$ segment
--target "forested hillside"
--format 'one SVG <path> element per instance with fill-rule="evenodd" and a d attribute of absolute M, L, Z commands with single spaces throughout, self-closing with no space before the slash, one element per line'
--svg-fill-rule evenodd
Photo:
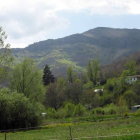
<path fill-rule="evenodd" d="M 76 34 L 62 38 L 57 39 L 55 40 L 51 39 L 39 42 L 32 44 L 27 47 L 23 49 L 13 49 L 13 53 L 15 57 L 16 61 L 19 61 L 26 57 L 28 57 L 33 58 L 42 70 L 46 63 L 50 66 L 55 76 L 64 75 L 66 74 L 66 69 L 70 64 L 74 69 L 76 71 L 83 71 L 87 64 L 88 60 L 93 59 L 95 58 L 100 60 L 101 64 L 104 65 L 110 64 L 115 61 L 120 59 L 121 58 L 129 55 L 139 50 L 140 46 L 140 30 L 136 29 L 117 29 L 109 28 L 97 27 L 99 28 L 92 29 L 81 34 Z"/>

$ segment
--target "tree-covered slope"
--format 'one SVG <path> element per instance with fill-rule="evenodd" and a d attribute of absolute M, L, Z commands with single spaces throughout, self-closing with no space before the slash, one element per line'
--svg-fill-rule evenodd
<path fill-rule="evenodd" d="M 100 60 L 101 64 L 105 65 L 113 62 L 120 59 L 121 58 L 139 50 L 140 46 L 140 30 L 136 29 L 115 29 L 111 28 L 97 27 L 99 28 L 92 29 L 81 34 L 76 34 L 62 38 L 56 39 L 55 40 L 51 39 L 50 39 L 32 44 L 27 47 L 23 49 L 13 49 L 13 53 L 15 57 L 16 61 L 20 61 L 22 59 L 26 57 L 29 57 L 35 59 L 38 64 L 39 67 L 42 68 L 47 64 L 51 67 L 54 75 L 61 75 L 66 73 L 66 67 L 70 65 L 76 70 L 74 71 L 83 71 L 86 66 L 88 60 L 91 59 L 96 58 Z"/>

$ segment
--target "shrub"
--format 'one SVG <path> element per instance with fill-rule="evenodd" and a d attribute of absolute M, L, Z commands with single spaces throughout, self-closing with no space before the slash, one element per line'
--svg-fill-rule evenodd
<path fill-rule="evenodd" d="M 19 93 L 15 92 L 11 92 L 8 88 L 4 88 L 0 90 L 0 125 L 0 129 L 13 129 L 18 128 L 33 127 L 38 125 L 40 121 L 41 117 L 41 113 L 44 108 L 38 103 L 34 102 L 30 102 L 30 101 L 26 96 L 25 98 L 24 94 Z"/>
<path fill-rule="evenodd" d="M 128 112 L 125 112 L 124 115 L 125 118 L 129 116 Z"/>
<path fill-rule="evenodd" d="M 139 113 L 135 112 L 137 113 L 134 113 L 135 118 L 136 117 L 139 116 Z"/>
<path fill-rule="evenodd" d="M 109 104 L 105 107 L 104 108 L 105 113 L 108 114 L 116 114 L 117 112 L 117 108 L 118 110 L 117 106 L 112 103 L 110 104 Z"/>
<path fill-rule="evenodd" d="M 81 104 L 79 102 L 79 104 L 75 106 L 74 111 L 74 116 L 85 116 L 83 115 L 87 112 L 86 111 L 85 107 Z"/>
<path fill-rule="evenodd" d="M 71 102 L 66 102 L 65 104 L 65 108 L 64 106 L 66 113 L 66 117 L 72 117 L 74 112 L 74 106 L 75 108 L 74 104 L 70 103 Z"/>
<path fill-rule="evenodd" d="M 56 118 L 56 110 L 53 108 L 48 108 L 47 111 L 47 117 L 50 118 Z"/>
<path fill-rule="evenodd" d="M 94 115 L 95 114 L 95 110 L 93 109 L 91 110 L 90 111 L 90 115 Z"/>
<path fill-rule="evenodd" d="M 96 108 L 95 110 L 96 114 L 103 114 L 104 116 L 104 112 L 103 108 Z"/>
<path fill-rule="evenodd" d="M 56 113 L 57 118 L 65 118 L 66 116 L 66 112 L 65 108 L 62 108 L 58 109 L 58 111 Z"/>

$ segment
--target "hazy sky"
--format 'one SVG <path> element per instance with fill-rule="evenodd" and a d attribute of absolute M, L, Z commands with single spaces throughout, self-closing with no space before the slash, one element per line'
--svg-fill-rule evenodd
<path fill-rule="evenodd" d="M 140 0 L 0 0 L 0 27 L 1 25 L 8 36 L 7 42 L 9 42 L 12 48 L 19 47 L 26 47 L 30 44 L 43 40 L 61 38 L 73 34 L 77 33 L 81 33 L 87 30 L 97 27 L 103 27 L 126 28 L 140 28 Z"/>

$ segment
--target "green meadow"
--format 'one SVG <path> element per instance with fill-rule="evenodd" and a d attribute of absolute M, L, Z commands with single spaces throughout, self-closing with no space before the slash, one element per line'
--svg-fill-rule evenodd
<path fill-rule="evenodd" d="M 106 118 L 102 121 L 97 120 L 96 122 L 87 121 L 83 121 L 84 119 L 79 120 L 79 122 L 74 122 L 72 118 L 71 121 L 63 123 L 60 121 L 46 122 L 49 123 L 41 128 L 43 129 L 25 131 L 17 132 L 12 132 L 6 133 L 6 140 L 70 140 L 71 138 L 74 140 L 78 139 L 81 140 L 87 140 L 85 139 L 93 140 L 97 139 L 98 140 L 135 140 L 140 139 L 140 117 L 138 116 L 136 117 L 122 118 L 114 119 L 112 118 L 108 119 Z M 0 136 L 0 140 L 4 140 L 5 136 L 5 133 L 1 133 Z M 70 134 L 70 128 L 71 130 L 71 137 Z"/>

